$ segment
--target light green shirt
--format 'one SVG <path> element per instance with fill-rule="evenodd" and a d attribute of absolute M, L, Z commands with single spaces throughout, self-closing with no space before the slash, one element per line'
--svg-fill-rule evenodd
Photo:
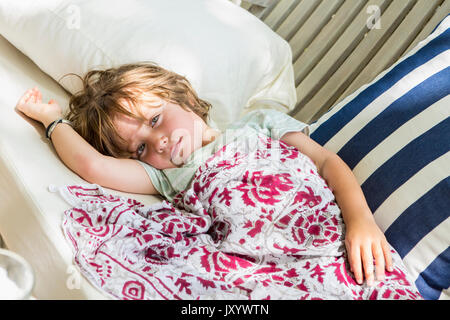
<path fill-rule="evenodd" d="M 306 134 L 310 133 L 307 125 L 279 111 L 271 109 L 259 109 L 250 112 L 243 117 L 238 121 L 230 125 L 212 142 L 203 147 L 196 150 L 187 158 L 185 163 L 182 167 L 159 170 L 154 168 L 146 163 L 139 161 L 144 167 L 156 189 L 162 195 L 169 201 L 172 201 L 174 196 L 179 192 L 188 188 L 198 168 L 210 157 L 224 146 L 237 139 L 242 139 L 244 143 L 256 143 L 257 134 L 261 133 L 275 140 L 280 140 L 285 133 L 302 131 Z"/>

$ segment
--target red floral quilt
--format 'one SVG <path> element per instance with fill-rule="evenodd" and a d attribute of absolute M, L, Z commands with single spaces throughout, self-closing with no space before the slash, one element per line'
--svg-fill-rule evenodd
<path fill-rule="evenodd" d="M 114 298 L 123 299 L 400 299 L 422 299 L 408 276 L 398 254 L 392 249 L 394 271 L 387 274 L 384 281 L 378 282 L 372 287 L 357 284 L 349 269 L 344 244 L 345 226 L 332 192 L 317 172 L 314 163 L 295 148 L 260 134 L 257 144 L 250 146 L 236 141 L 225 146 L 208 159 L 197 171 L 189 188 L 176 196 L 173 203 L 163 202 L 148 206 L 131 199 L 107 194 L 99 185 L 73 185 L 59 188 L 59 192 L 73 207 L 64 213 L 63 230 L 74 252 L 74 259 L 83 274 L 96 286 Z"/>

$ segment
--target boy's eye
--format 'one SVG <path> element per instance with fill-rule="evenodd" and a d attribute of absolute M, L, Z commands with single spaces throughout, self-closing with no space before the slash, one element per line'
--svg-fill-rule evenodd
<path fill-rule="evenodd" d="M 151 122 L 151 126 L 154 127 L 154 126 L 157 122 L 159 118 L 159 115 L 156 115 L 156 116 L 152 118 Z"/>
<path fill-rule="evenodd" d="M 145 148 L 145 144 L 140 144 L 138 147 L 136 152 L 138 157 L 140 157 L 140 156 L 143 152 Z"/>

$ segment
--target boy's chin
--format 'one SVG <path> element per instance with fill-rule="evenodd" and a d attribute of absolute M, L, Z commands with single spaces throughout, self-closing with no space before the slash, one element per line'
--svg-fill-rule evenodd
<path fill-rule="evenodd" d="M 183 157 L 178 156 L 171 159 L 171 164 L 175 165 L 173 166 L 175 167 L 179 167 L 183 165 L 184 164 L 184 160 Z"/>
<path fill-rule="evenodd" d="M 190 153 L 188 150 L 186 153 L 186 149 L 182 148 L 179 154 L 175 156 L 176 157 L 170 159 L 170 161 L 175 167 L 179 167 L 184 165 L 186 161 L 190 154 Z"/>

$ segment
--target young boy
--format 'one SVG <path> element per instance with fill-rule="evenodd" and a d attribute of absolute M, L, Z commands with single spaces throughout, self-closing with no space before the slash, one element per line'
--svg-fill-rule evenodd
<path fill-rule="evenodd" d="M 170 183 L 160 172 L 172 168 L 182 168 L 195 152 L 215 141 L 222 133 L 210 127 L 206 122 L 210 104 L 200 99 L 185 78 L 152 64 L 131 64 L 102 71 L 92 70 L 83 79 L 83 90 L 72 97 L 70 102 L 69 123 L 58 121 L 62 116 L 62 109 L 54 100 L 44 103 L 38 88 L 28 90 L 16 105 L 18 110 L 43 124 L 61 160 L 71 169 L 85 180 L 110 188 L 131 193 L 162 194 L 168 198 L 175 190 L 168 190 Z M 374 285 L 374 270 L 378 281 L 384 279 L 386 268 L 389 272 L 393 269 L 390 249 L 385 237 L 376 224 L 361 189 L 351 171 L 337 155 L 323 148 L 298 129 L 282 134 L 278 139 L 296 148 L 314 162 L 318 172 L 333 192 L 345 222 L 346 228 L 345 243 L 351 268 L 358 283 L 362 284 L 365 276 L 368 285 Z M 294 123 L 292 127 L 302 128 L 306 126 L 282 113 L 275 113 L 275 119 L 250 119 L 258 126 L 263 126 L 267 123 Z"/>

